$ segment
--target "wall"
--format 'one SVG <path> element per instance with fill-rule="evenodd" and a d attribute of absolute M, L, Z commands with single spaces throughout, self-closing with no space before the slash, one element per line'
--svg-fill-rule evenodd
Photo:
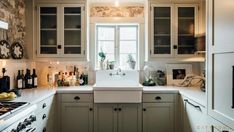
<path fill-rule="evenodd" d="M 7 31 L 5 30 L 0 29 L 0 40 L 4 39 L 8 39 L 6 40 L 10 42 L 8 43 L 13 43 L 14 41 L 18 41 L 24 44 L 24 39 L 26 34 L 25 29 L 25 5 L 24 0 L 1 0 L 0 3 L 0 19 L 9 23 L 9 28 Z"/>
<path fill-rule="evenodd" d="M 25 41 L 24 41 L 26 33 L 25 29 L 26 25 L 25 20 L 25 0 L 1 0 L 0 3 L 0 19 L 9 23 L 9 29 L 7 30 L 0 29 L 0 40 L 6 39 L 4 40 L 6 40 L 11 44 L 16 41 L 21 42 L 22 45 L 25 45 Z M 17 74 L 18 69 L 19 70 L 24 70 L 24 72 L 26 68 L 33 68 L 34 63 L 29 62 L 26 60 L 17 60 L 9 59 L 7 60 L 0 60 L 0 70 L 1 72 L 2 70 L 2 68 L 6 68 L 7 71 L 5 75 L 11 76 L 10 77 L 11 81 L 10 85 L 13 89 L 15 85 L 15 81 L 14 80 Z M 0 72 L 0 77 L 1 75 L 2 77 L 2 73 Z"/>

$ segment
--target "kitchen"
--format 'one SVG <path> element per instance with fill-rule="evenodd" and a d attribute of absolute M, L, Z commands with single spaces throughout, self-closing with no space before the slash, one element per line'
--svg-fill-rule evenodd
<path fill-rule="evenodd" d="M 0 80 L 0 131 L 5 132 L 234 132 L 234 69 L 233 52 L 234 54 L 233 23 L 234 2 L 229 0 L 103 0 L 0 0 L 0 68 L 2 72 Z"/>

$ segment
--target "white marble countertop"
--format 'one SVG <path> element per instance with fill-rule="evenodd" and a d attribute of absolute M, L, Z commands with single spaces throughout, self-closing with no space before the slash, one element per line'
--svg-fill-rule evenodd
<path fill-rule="evenodd" d="M 21 96 L 16 98 L 17 99 L 15 99 L 12 101 L 19 102 L 30 102 L 28 103 L 33 104 L 39 102 L 48 97 L 55 94 L 56 93 L 56 89 L 52 88 L 48 88 L 40 87 L 41 88 L 25 89 L 21 91 Z"/>
<path fill-rule="evenodd" d="M 189 98 L 194 101 L 203 106 L 206 107 L 206 93 L 201 91 L 200 88 L 188 87 L 169 86 L 155 86 L 151 87 L 144 87 L 143 89 L 143 93 L 178 93 Z"/>
<path fill-rule="evenodd" d="M 22 90 L 22 94 L 21 97 L 16 98 L 14 101 L 21 102 L 28 102 L 32 104 L 40 101 L 48 97 L 57 93 L 59 94 L 62 93 L 93 93 L 93 89 L 92 85 L 87 85 L 89 86 L 77 86 L 69 87 L 49 88 L 43 88 L 43 87 L 32 89 L 28 89 Z M 199 88 L 180 87 L 172 86 L 158 86 L 148 87 L 144 86 L 143 89 L 143 93 L 177 93 L 187 97 L 200 104 L 201 105 L 206 106 L 206 93 L 201 91 Z"/>

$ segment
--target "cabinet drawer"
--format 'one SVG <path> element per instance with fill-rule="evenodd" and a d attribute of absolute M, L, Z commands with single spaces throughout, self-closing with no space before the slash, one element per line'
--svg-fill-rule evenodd
<path fill-rule="evenodd" d="M 91 94 L 62 94 L 61 97 L 62 100 L 60 101 L 65 102 L 93 102 L 93 95 Z"/>
<path fill-rule="evenodd" d="M 49 97 L 46 99 L 42 101 L 37 104 L 37 108 L 36 113 L 41 113 L 45 112 L 49 107 L 50 109 L 54 99 L 54 96 L 50 96 L 52 97 Z"/>
<path fill-rule="evenodd" d="M 174 102 L 174 94 L 143 94 L 143 102 Z"/>

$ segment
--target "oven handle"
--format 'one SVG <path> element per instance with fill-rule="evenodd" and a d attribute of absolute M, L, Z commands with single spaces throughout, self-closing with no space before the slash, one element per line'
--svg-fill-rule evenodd
<path fill-rule="evenodd" d="M 234 108 L 234 66 L 232 66 L 232 106 L 231 106 L 233 110 Z"/>

